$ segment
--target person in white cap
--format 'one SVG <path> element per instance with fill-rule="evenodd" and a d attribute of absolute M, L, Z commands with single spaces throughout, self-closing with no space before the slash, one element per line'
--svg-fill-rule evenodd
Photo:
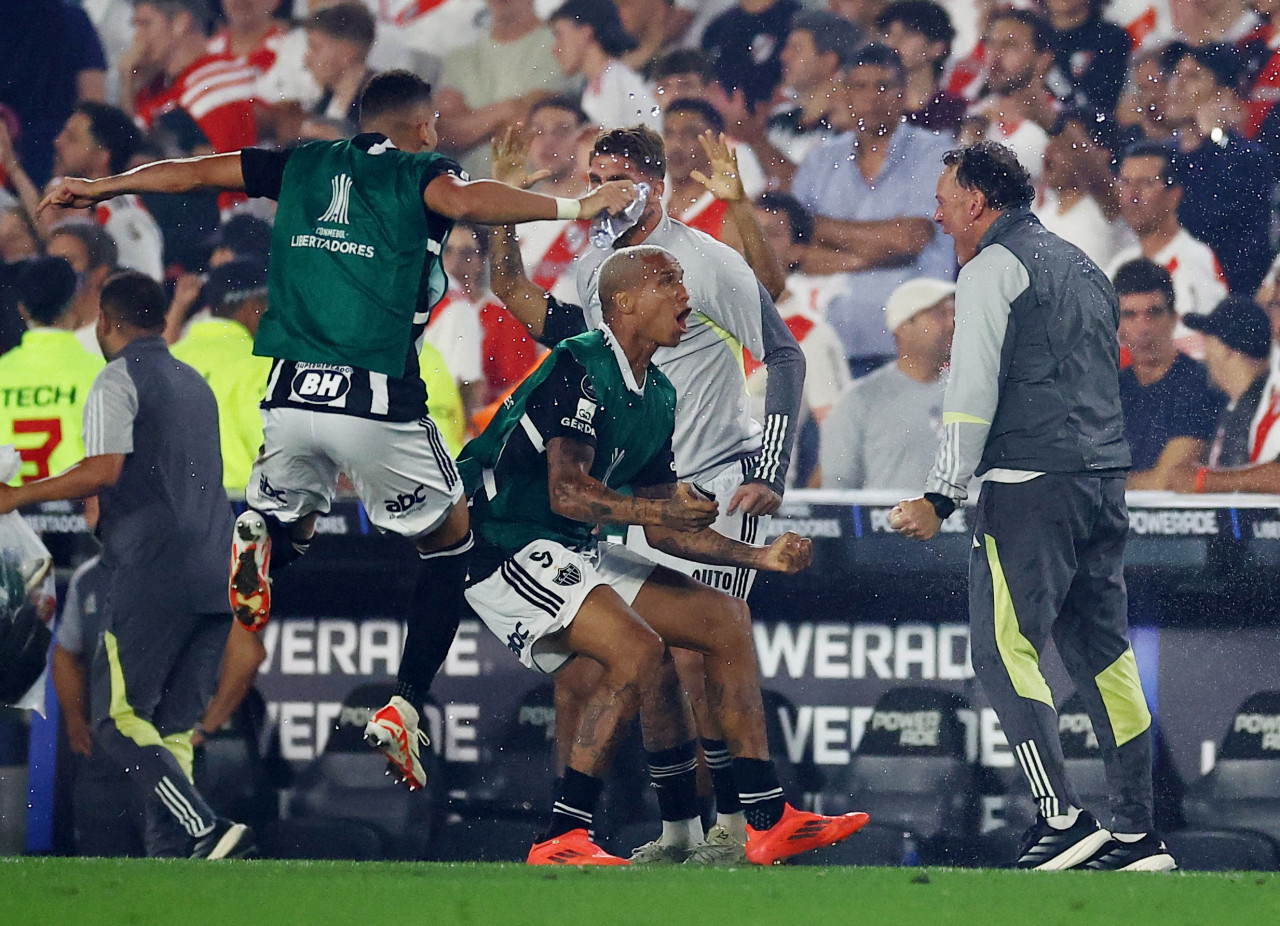
<path fill-rule="evenodd" d="M 821 485 L 825 488 L 858 489 L 895 489 L 918 484 L 929 474 L 941 431 L 942 403 L 945 390 L 944 371 L 949 361 L 954 323 L 954 283 L 930 278 L 917 278 L 903 283 L 893 291 L 885 307 L 885 324 L 895 340 L 897 359 L 853 383 L 836 402 L 823 423 L 820 440 Z"/>

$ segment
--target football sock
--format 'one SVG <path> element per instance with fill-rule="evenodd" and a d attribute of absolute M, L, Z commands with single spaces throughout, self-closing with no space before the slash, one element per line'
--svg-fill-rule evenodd
<path fill-rule="evenodd" d="M 1112 836 L 1118 841 L 1124 843 L 1135 843 L 1140 841 L 1148 835 L 1147 833 L 1139 833 L 1137 834 L 1112 832 Z"/>
<path fill-rule="evenodd" d="M 734 774 L 733 759 L 724 741 L 701 738 L 701 745 L 712 780 L 716 803 L 717 814 L 721 816 L 738 815 L 741 811 L 737 784 Z"/>
<path fill-rule="evenodd" d="M 283 524 L 275 515 L 259 512 L 265 521 L 271 542 L 271 567 L 276 570 L 286 567 L 306 553 L 310 549 L 311 539 L 297 540 L 292 535 L 292 525 Z"/>
<path fill-rule="evenodd" d="M 409 601 L 405 644 L 397 677 L 396 693 L 421 710 L 426 696 L 450 649 L 466 606 L 464 595 L 468 558 L 465 554 L 473 547 L 473 535 L 469 532 L 462 540 L 446 548 L 420 555 L 422 565 Z"/>
<path fill-rule="evenodd" d="M 739 797 L 747 823 L 756 830 L 769 829 L 781 819 L 785 805 L 783 793 L 773 762 L 767 759 L 748 759 L 739 757 L 734 759 L 734 769 L 739 785 Z"/>
<path fill-rule="evenodd" d="M 592 834 L 594 812 L 604 785 L 603 779 L 587 775 L 567 767 L 559 782 L 547 831 L 538 841 L 543 842 L 582 827 Z"/>
<path fill-rule="evenodd" d="M 1081 812 L 1081 808 L 1072 807 L 1062 814 L 1046 818 L 1046 822 L 1054 829 L 1063 830 L 1068 829 L 1076 823 Z"/>
<path fill-rule="evenodd" d="M 647 754 L 649 771 L 653 786 L 656 790 L 663 827 L 659 842 L 665 845 L 687 846 L 696 845 L 704 841 L 696 785 L 696 744 L 691 740 L 672 748 Z"/>

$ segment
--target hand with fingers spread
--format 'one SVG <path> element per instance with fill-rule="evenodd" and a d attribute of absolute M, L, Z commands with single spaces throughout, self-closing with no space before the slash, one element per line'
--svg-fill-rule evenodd
<path fill-rule="evenodd" d="M 800 572 L 811 564 L 813 554 L 812 541 L 793 532 L 788 531 L 777 538 L 767 547 L 762 561 L 759 566 L 761 570 L 792 574 Z"/>
<path fill-rule="evenodd" d="M 545 169 L 530 173 L 528 169 L 529 152 L 532 138 L 527 126 L 517 122 L 506 127 L 501 134 L 494 136 L 491 142 L 493 179 L 521 189 L 529 189 L 538 182 L 550 176 L 550 171 Z"/>
<path fill-rule="evenodd" d="M 701 184 L 710 192 L 719 199 L 731 202 L 741 202 L 747 198 L 742 182 L 736 153 L 730 146 L 726 135 L 722 133 L 717 136 L 709 130 L 699 136 L 698 140 L 710 163 L 712 172 L 710 178 L 697 169 L 691 171 L 690 176 Z"/>
<path fill-rule="evenodd" d="M 580 209 L 579 218 L 590 219 L 602 212 L 613 214 L 621 213 L 637 198 L 638 194 L 635 183 L 629 180 L 613 180 L 605 183 L 579 199 Z"/>

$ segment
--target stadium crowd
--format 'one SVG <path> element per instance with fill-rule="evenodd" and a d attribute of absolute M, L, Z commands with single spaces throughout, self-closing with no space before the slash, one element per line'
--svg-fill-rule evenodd
<path fill-rule="evenodd" d="M 80 424 L 90 386 L 104 362 L 95 335 L 103 286 L 117 268 L 135 270 L 165 284 L 169 302 L 164 335 L 176 356 L 202 373 L 217 396 L 225 488 L 244 491 L 263 435 L 258 409 L 270 364 L 251 350 L 267 301 L 273 203 L 235 192 L 126 194 L 81 211 L 36 209 L 49 185 L 64 177 L 102 178 L 150 161 L 353 136 L 361 91 L 376 72 L 409 69 L 434 85 L 440 150 L 478 178 L 495 172 L 490 139 L 519 122 L 529 132 L 528 167 L 536 191 L 566 198 L 587 193 L 586 163 L 599 132 L 644 124 L 661 133 L 666 159 L 665 214 L 744 253 L 806 357 L 803 420 L 787 479 L 800 487 L 919 490 L 939 441 L 954 318 L 956 256 L 935 220 L 935 190 L 948 149 L 986 139 L 1007 144 L 1031 173 L 1038 218 L 1106 270 L 1120 295 L 1121 395 L 1134 463 L 1129 488 L 1186 492 L 1280 492 L 1280 272 L 1273 232 L 1280 140 L 1280 25 L 1273 0 L 1045 0 L 1008 5 L 988 0 L 566 0 L 19 0 L 0 11 L 0 443 L 15 443 L 25 463 L 19 481 L 47 478 L 84 457 Z M 442 250 L 449 287 L 430 317 L 420 365 L 434 419 L 454 456 L 548 354 L 491 286 L 488 231 L 460 223 Z M 570 267 L 592 247 L 587 219 L 555 219 L 522 226 L 518 242 L 529 281 L 566 303 L 586 303 Z M 710 136 L 732 145 L 740 184 L 716 187 Z M 765 422 L 766 365 L 743 353 L 757 418 Z M 739 218 L 747 204 L 773 255 L 762 262 Z M 342 248 L 343 241 L 316 239 L 308 247 Z"/>

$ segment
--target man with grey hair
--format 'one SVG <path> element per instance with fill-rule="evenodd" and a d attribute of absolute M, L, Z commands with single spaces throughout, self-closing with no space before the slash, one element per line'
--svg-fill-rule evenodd
<path fill-rule="evenodd" d="M 674 450 L 676 390 L 652 361 L 655 351 L 680 344 L 692 313 L 680 263 L 664 248 L 644 245 L 619 249 L 602 261 L 597 278 L 603 321 L 598 329 L 563 340 L 505 404 L 484 433 L 465 448 L 459 459 L 476 535 L 466 599 L 494 634 L 530 669 L 553 675 L 581 653 L 604 668 L 588 693 L 548 826 L 528 855 L 529 864 L 626 865 L 628 861 L 606 854 L 589 838 L 594 810 L 617 747 L 640 709 L 663 718 L 675 741 L 692 741 L 689 707 L 679 686 L 654 683 L 670 673 L 670 645 L 702 652 L 717 693 L 711 706 L 740 763 L 749 767 L 742 777 L 742 800 L 759 813 L 746 856 L 761 865 L 846 838 L 867 821 L 865 813 L 826 818 L 787 806 L 770 757 L 746 603 L 663 567 L 619 544 L 597 541 L 597 524 L 640 525 L 654 549 L 705 563 L 792 573 L 809 565 L 811 542 L 790 532 L 759 548 L 711 531 L 719 506 L 691 483 L 677 483 Z"/>

